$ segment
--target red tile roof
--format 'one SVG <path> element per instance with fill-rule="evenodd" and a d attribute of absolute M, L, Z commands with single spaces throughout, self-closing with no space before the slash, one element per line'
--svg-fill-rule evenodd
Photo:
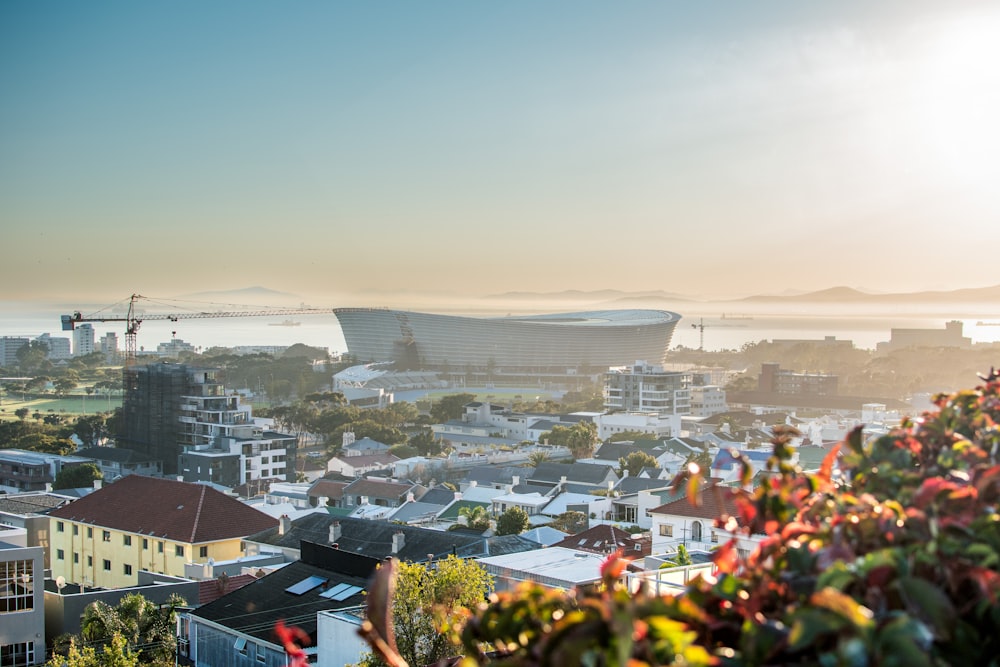
<path fill-rule="evenodd" d="M 699 491 L 695 505 L 686 498 L 672 501 L 650 510 L 650 513 L 675 515 L 698 519 L 715 519 L 725 515 L 739 517 L 735 500 L 736 492 L 731 488 L 718 485 L 714 485 Z"/>
<path fill-rule="evenodd" d="M 203 543 L 242 537 L 277 526 L 278 520 L 205 485 L 134 475 L 128 475 L 50 513 L 51 516 L 136 534 L 149 535 L 187 543 Z"/>

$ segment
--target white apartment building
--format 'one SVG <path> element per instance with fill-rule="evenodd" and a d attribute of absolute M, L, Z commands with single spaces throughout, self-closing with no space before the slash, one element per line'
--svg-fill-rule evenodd
<path fill-rule="evenodd" d="M 44 333 L 37 337 L 34 341 L 45 344 L 48 350 L 47 358 L 52 361 L 64 360 L 71 358 L 71 346 L 69 338 L 61 337 L 52 337 L 49 333 Z"/>
<path fill-rule="evenodd" d="M 680 435 L 681 429 L 681 414 L 669 414 L 663 415 L 650 412 L 645 413 L 631 412 L 613 413 L 594 416 L 594 422 L 597 427 L 598 437 L 603 441 L 615 434 L 627 432 L 638 432 L 648 434 L 654 439 L 674 437 Z"/>
<path fill-rule="evenodd" d="M 113 332 L 109 332 L 100 338 L 100 351 L 104 354 L 106 359 L 110 363 L 117 362 L 119 353 L 118 340 L 118 336 Z"/>
<path fill-rule="evenodd" d="M 655 413 L 663 415 L 678 415 L 689 414 L 691 409 L 691 393 L 692 377 L 690 373 L 664 370 L 662 366 L 649 364 L 644 361 L 636 361 L 634 365 L 610 368 L 604 376 L 604 407 L 610 411 Z"/>
<path fill-rule="evenodd" d="M 89 323 L 77 324 L 73 331 L 73 356 L 83 356 L 95 352 L 95 333 L 92 324 Z"/>
<path fill-rule="evenodd" d="M 713 385 L 707 385 L 705 386 L 691 386 L 690 391 L 691 400 L 690 407 L 690 415 L 697 417 L 705 417 L 726 412 L 729 410 L 725 392 L 721 387 Z"/>

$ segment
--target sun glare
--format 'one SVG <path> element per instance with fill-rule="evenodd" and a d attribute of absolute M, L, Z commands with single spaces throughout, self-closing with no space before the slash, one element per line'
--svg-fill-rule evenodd
<path fill-rule="evenodd" d="M 940 23 L 935 34 L 928 35 L 915 70 L 914 93 L 914 109 L 921 133 L 926 139 L 932 152 L 931 158 L 940 162 L 939 168 L 952 182 L 971 196 L 986 195 L 996 187 L 995 176 L 1000 158 L 1000 81 L 1000 41 L 996 37 L 1000 32 L 1000 12 L 983 16 L 971 17 Z"/>

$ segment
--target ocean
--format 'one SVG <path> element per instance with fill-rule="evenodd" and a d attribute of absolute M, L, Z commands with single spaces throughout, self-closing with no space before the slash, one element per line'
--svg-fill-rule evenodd
<path fill-rule="evenodd" d="M 705 350 L 737 350 L 747 343 L 778 339 L 796 339 L 819 340 L 830 335 L 841 340 L 852 340 L 857 348 L 874 349 L 879 342 L 889 340 L 891 328 L 918 328 L 943 329 L 945 322 L 955 319 L 963 322 L 965 335 L 975 343 L 1000 342 L 1000 315 L 934 312 L 899 315 L 860 313 L 833 314 L 811 313 L 712 313 L 685 315 L 681 309 L 677 309 L 683 316 L 675 331 L 671 345 L 697 349 L 703 337 Z M 334 354 L 346 352 L 346 343 L 335 316 L 331 313 L 286 316 L 244 317 L 142 321 L 137 340 L 140 350 L 155 350 L 158 344 L 179 338 L 201 351 L 217 346 L 266 345 L 282 346 L 299 343 L 327 349 Z M 49 306 L 33 306 L 15 302 L 0 302 L 0 336 L 17 336 L 33 338 L 43 333 L 71 339 L 72 332 L 62 332 L 59 315 L 69 311 Z M 94 322 L 97 340 L 107 332 L 118 333 L 120 347 L 124 346 L 124 322 Z M 284 325 L 290 321 L 296 323 L 293 327 Z M 694 310 L 707 310 L 703 305 Z"/>

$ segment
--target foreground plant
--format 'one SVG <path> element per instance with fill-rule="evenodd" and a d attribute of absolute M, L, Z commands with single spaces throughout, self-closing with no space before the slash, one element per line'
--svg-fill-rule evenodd
<path fill-rule="evenodd" d="M 463 654 L 465 665 L 764 665 L 883 666 L 1000 665 L 1000 465 L 1000 376 L 992 371 L 979 388 L 937 397 L 937 409 L 866 445 L 858 428 L 827 457 L 819 471 L 808 475 L 791 464 L 793 430 L 777 432 L 768 466 L 771 476 L 755 490 L 738 492 L 739 516 L 719 518 L 719 528 L 769 535 L 746 561 L 738 559 L 733 541 L 715 552 L 716 576 L 695 579 L 680 596 L 655 597 L 643 590 L 631 595 L 617 582 L 623 563 L 613 560 L 603 567 L 603 587 L 564 594 L 528 584 L 514 592 L 495 596 L 465 623 L 455 654 Z M 392 648 L 391 625 L 372 620 L 389 635 L 381 645 Z M 743 484 L 749 490 L 751 469 L 745 461 Z M 369 609 L 370 617 L 381 613 L 378 603 Z"/>

